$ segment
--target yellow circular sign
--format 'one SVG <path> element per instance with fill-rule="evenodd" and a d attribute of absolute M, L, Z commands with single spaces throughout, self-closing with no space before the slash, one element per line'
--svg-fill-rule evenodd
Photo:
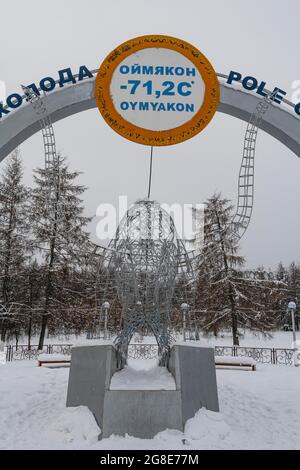
<path fill-rule="evenodd" d="M 95 83 L 95 93 L 98 109 L 109 126 L 122 136 L 136 143 L 153 146 L 161 146 L 177 144 L 191 138 L 203 130 L 212 119 L 217 110 L 219 99 L 219 82 L 215 71 L 209 61 L 198 49 L 186 42 L 169 36 L 151 35 L 132 39 L 122 44 L 109 54 L 100 66 Z"/>

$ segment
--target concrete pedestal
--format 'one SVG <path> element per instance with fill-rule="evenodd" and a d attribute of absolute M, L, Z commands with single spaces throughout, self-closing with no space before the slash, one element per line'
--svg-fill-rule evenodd
<path fill-rule="evenodd" d="M 73 406 L 86 405 L 93 413 L 102 431 L 101 437 L 108 437 L 112 434 L 123 435 L 127 434 L 142 438 L 151 438 L 159 432 L 169 428 L 183 431 L 186 421 L 194 416 L 197 411 L 204 406 L 211 411 L 219 411 L 214 355 L 214 349 L 182 345 L 176 345 L 172 347 L 168 367 L 175 380 L 177 390 L 110 390 L 110 383 L 112 375 L 117 371 L 117 352 L 113 346 L 99 346 L 73 347 L 67 399 L 67 407 Z"/>

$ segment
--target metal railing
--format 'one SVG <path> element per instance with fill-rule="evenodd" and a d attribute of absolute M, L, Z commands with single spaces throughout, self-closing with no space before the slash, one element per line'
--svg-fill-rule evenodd
<path fill-rule="evenodd" d="M 6 361 L 8 362 L 16 360 L 25 360 L 38 359 L 39 356 L 43 354 L 54 354 L 71 355 L 72 344 L 55 344 L 51 345 L 45 345 L 42 350 L 38 350 L 38 345 L 32 345 L 29 349 L 27 345 L 14 346 L 10 345 L 5 347 L 6 353 Z"/>
<path fill-rule="evenodd" d="M 215 356 L 220 357 L 239 357 L 252 358 L 256 363 L 278 365 L 294 365 L 294 360 L 295 352 L 293 349 L 277 348 L 262 348 L 248 347 L 226 346 L 215 346 Z M 142 358 L 150 359 L 156 357 L 158 353 L 157 345 L 153 344 L 130 344 L 128 351 L 128 356 L 133 359 Z"/>
<path fill-rule="evenodd" d="M 282 348 L 262 348 L 235 346 L 215 346 L 215 356 L 220 357 L 240 357 L 251 358 L 256 362 L 261 364 L 284 365 L 294 366 L 295 350 Z M 42 354 L 54 354 L 71 355 L 72 344 L 53 344 L 44 346 L 43 350 L 39 350 L 37 345 L 32 345 L 30 349 L 26 345 L 12 346 L 6 346 L 6 362 L 18 360 L 31 360 L 37 359 Z M 155 344 L 135 343 L 128 346 L 128 357 L 135 359 L 152 359 L 158 356 L 158 346 Z"/>
<path fill-rule="evenodd" d="M 129 344 L 128 349 L 128 357 L 134 359 L 152 359 L 157 357 L 158 355 L 158 346 L 155 344 L 150 344 L 140 343 L 138 344 Z"/>
<path fill-rule="evenodd" d="M 239 357 L 252 358 L 256 362 L 262 364 L 285 365 L 294 365 L 294 357 L 295 353 L 294 349 L 276 348 L 258 348 L 252 347 L 230 346 L 215 346 L 215 356 L 222 357 Z"/>

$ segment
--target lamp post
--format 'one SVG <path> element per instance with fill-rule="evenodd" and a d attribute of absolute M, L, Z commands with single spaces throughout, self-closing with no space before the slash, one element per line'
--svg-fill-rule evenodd
<path fill-rule="evenodd" d="M 295 320 L 295 312 L 297 307 L 295 302 L 294 301 L 290 301 L 288 305 L 288 309 L 289 313 L 291 313 L 292 322 L 293 338 L 293 344 L 295 348 L 296 342 L 296 337 Z"/>
<path fill-rule="evenodd" d="M 140 326 L 138 332 L 136 333 L 140 336 L 137 336 L 137 341 L 142 343 L 143 341 L 143 330 L 142 326 Z M 136 306 L 140 316 L 142 315 L 142 303 L 141 301 L 137 301 L 136 304 Z"/>
<path fill-rule="evenodd" d="M 296 337 L 295 318 L 295 312 L 297 307 L 295 302 L 294 301 L 290 301 L 288 305 L 288 310 L 291 314 L 292 319 L 293 339 L 294 359 L 294 364 L 296 367 L 299 366 L 299 359 L 300 353 L 297 346 Z"/>
<path fill-rule="evenodd" d="M 183 318 L 183 341 L 186 342 L 186 318 L 189 307 L 190 306 L 186 303 L 182 303 L 181 305 L 181 309 Z"/>
<path fill-rule="evenodd" d="M 4 324 L 5 318 L 4 316 L 0 316 L 1 324 L 0 341 L 0 363 L 3 363 L 4 358 L 5 342 L 5 333 L 3 333 L 4 328 Z"/>
<path fill-rule="evenodd" d="M 107 339 L 108 333 L 108 327 L 107 329 L 108 323 L 108 313 L 110 306 L 109 302 L 105 301 L 102 305 L 102 306 L 104 313 L 104 339 Z"/>

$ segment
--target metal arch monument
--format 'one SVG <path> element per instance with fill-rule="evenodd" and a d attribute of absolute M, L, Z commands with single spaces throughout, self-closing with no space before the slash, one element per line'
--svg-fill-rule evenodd
<path fill-rule="evenodd" d="M 245 136 L 242 163 L 239 176 L 239 190 L 237 211 L 232 222 L 233 236 L 241 237 L 248 226 L 253 207 L 254 167 L 256 139 L 260 127 L 300 156 L 300 142 L 299 129 L 300 103 L 294 106 L 284 99 L 285 92 L 276 87 L 271 93 L 253 77 L 243 77 L 237 72 L 230 72 L 229 76 L 217 75 L 209 61 L 198 49 L 182 40 L 166 36 L 140 36 L 120 45 L 105 58 L 98 71 L 91 72 L 84 66 L 80 67 L 78 76 L 74 76 L 70 68 L 59 71 L 59 82 L 48 76 L 40 81 L 40 89 L 34 84 L 23 87 L 25 97 L 15 93 L 8 97 L 5 106 L 0 102 L 0 161 L 4 159 L 11 151 L 39 130 L 43 131 L 45 154 L 55 162 L 56 152 L 52 123 L 76 113 L 97 107 L 107 124 L 119 134 L 131 141 L 153 147 L 180 143 L 198 134 L 209 124 L 217 110 L 248 122 Z M 203 406 L 217 412 L 219 408 L 213 349 L 172 343 L 168 328 L 168 317 L 177 273 L 191 262 L 189 255 L 174 243 L 173 221 L 163 217 L 160 205 L 150 199 L 150 181 L 148 199 L 139 202 L 126 216 L 119 229 L 126 236 L 117 237 L 112 250 L 111 265 L 115 278 L 124 324 L 114 344 L 95 344 L 73 348 L 66 406 L 88 405 L 102 430 L 102 438 L 115 434 L 129 434 L 148 439 L 166 428 L 183 429 L 186 422 Z M 160 365 L 167 367 L 174 380 L 174 390 L 139 390 L 141 389 L 119 390 L 111 388 L 111 377 L 125 366 L 127 347 L 134 331 L 143 325 L 150 326 L 157 340 L 161 355 Z M 166 238 L 154 243 L 152 227 L 156 233 L 166 233 Z M 135 224 L 138 213 L 144 229 L 142 235 Z M 230 86 L 240 81 L 246 91 Z M 152 208 L 158 224 L 153 224 Z"/>
<path fill-rule="evenodd" d="M 56 122 L 83 111 L 96 108 L 95 90 L 95 78 L 91 78 L 56 90 L 45 95 L 44 100 L 52 123 Z M 14 149 L 40 130 L 39 117 L 29 102 L 3 117 L 0 121 L 0 161 L 10 154 Z M 285 100 L 287 106 L 283 108 L 275 104 L 271 105 L 269 110 L 259 127 L 279 141 L 300 157 L 300 117 L 293 113 L 293 105 Z M 245 91 L 242 87 L 232 87 L 225 82 L 228 76 L 219 74 L 220 96 L 218 111 L 232 116 L 241 120 L 248 122 L 253 111 L 261 98 L 254 92 Z M 98 71 L 94 70 L 94 74 Z"/>

